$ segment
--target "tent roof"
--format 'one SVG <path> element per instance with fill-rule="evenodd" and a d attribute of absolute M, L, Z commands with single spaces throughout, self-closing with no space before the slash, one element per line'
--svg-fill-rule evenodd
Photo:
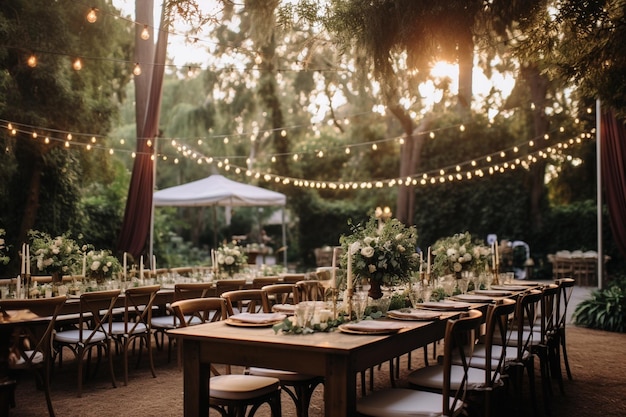
<path fill-rule="evenodd" d="M 155 206 L 209 206 L 213 205 L 226 206 L 284 206 L 286 202 L 286 195 L 259 187 L 230 180 L 220 175 L 213 175 L 206 178 L 161 190 L 155 192 L 153 197 Z"/>

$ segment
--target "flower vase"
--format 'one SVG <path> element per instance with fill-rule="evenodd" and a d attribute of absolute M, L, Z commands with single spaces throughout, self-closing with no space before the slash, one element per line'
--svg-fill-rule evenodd
<path fill-rule="evenodd" d="M 370 280 L 370 288 L 368 292 L 368 296 L 375 300 L 380 299 L 383 295 L 383 293 L 380 282 L 375 280 Z"/>
<path fill-rule="evenodd" d="M 54 283 L 61 283 L 62 281 L 62 272 L 60 271 L 55 271 L 51 273 L 51 282 Z"/>

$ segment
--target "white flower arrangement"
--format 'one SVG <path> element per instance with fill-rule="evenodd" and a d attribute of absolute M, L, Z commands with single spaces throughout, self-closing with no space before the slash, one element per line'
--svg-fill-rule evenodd
<path fill-rule="evenodd" d="M 8 248 L 5 242 L 5 239 L 6 233 L 5 229 L 0 229 L 0 264 L 2 265 L 6 265 L 10 261 L 10 257 L 8 255 Z"/>
<path fill-rule="evenodd" d="M 114 256 L 113 256 L 109 250 L 90 250 L 85 254 L 86 260 L 85 262 L 86 266 L 86 275 L 96 277 L 107 278 L 111 278 L 113 274 L 121 271 L 121 266 L 119 260 Z M 83 247 L 83 251 L 88 248 Z"/>
<path fill-rule="evenodd" d="M 247 263 L 247 257 L 244 250 L 239 246 L 233 243 L 229 244 L 225 244 L 217 249 L 216 254 L 216 259 L 217 265 L 220 271 L 230 276 L 240 271 Z"/>
<path fill-rule="evenodd" d="M 419 269 L 419 257 L 416 251 L 417 232 L 414 227 L 407 227 L 395 218 L 380 223 L 376 217 L 372 216 L 365 225 L 358 224 L 352 227 L 353 234 L 339 238 L 344 250 L 342 264 L 347 264 L 348 253 L 352 253 L 353 271 L 356 275 L 382 284 L 390 286 L 409 281 L 413 273 Z"/>
<path fill-rule="evenodd" d="M 471 234 L 469 232 L 454 234 L 453 236 L 440 239 L 432 246 L 432 253 L 434 257 L 433 268 L 433 273 L 437 276 L 442 276 L 452 274 L 457 275 L 465 271 L 479 272 L 481 268 L 484 269 L 488 258 L 491 252 L 488 247 L 473 242 Z"/>
<path fill-rule="evenodd" d="M 30 249 L 38 270 L 47 273 L 57 273 L 59 272 L 67 274 L 73 271 L 78 261 L 80 254 L 80 249 L 75 241 L 65 234 L 53 238 L 46 233 L 38 231 L 29 231 L 32 243 Z"/>

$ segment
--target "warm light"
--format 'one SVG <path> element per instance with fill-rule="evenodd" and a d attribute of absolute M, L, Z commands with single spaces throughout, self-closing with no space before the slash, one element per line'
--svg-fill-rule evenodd
<path fill-rule="evenodd" d="M 137 76 L 141 75 L 142 72 L 139 63 L 136 63 L 133 69 L 133 73 L 136 77 Z"/>
<path fill-rule="evenodd" d="M 74 70 L 79 71 L 82 69 L 82 63 L 80 59 L 81 58 L 77 58 L 73 63 L 72 65 Z"/>
<path fill-rule="evenodd" d="M 140 35 L 141 39 L 146 40 L 148 40 L 150 37 L 150 33 L 148 27 L 148 25 L 144 25 L 143 30 L 142 30 Z"/>
<path fill-rule="evenodd" d="M 95 8 L 91 8 L 86 17 L 86 20 L 90 23 L 95 23 L 97 19 L 97 9 Z"/>
<path fill-rule="evenodd" d="M 27 65 L 32 68 L 36 67 L 37 65 L 37 59 L 35 55 L 33 54 L 32 56 L 31 54 L 27 60 Z"/>

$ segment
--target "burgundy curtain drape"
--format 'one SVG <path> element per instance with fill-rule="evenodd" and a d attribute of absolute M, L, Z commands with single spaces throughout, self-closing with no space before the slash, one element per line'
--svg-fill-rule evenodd
<path fill-rule="evenodd" d="M 153 167 L 154 162 L 152 158 L 159 125 L 162 87 L 168 38 L 167 22 L 169 21 L 165 8 L 162 10 L 160 28 L 156 45 L 153 40 L 153 0 L 136 0 L 136 20 L 146 24 L 151 34 L 148 40 L 141 39 L 140 33 L 145 28 L 137 25 L 135 39 L 135 57 L 142 70 L 141 75 L 135 77 L 136 124 L 137 136 L 136 152 L 126 205 L 124 219 L 118 242 L 118 250 L 131 253 L 135 258 L 144 253 L 150 231 L 153 193 L 154 188 Z"/>
<path fill-rule="evenodd" d="M 610 111 L 602 113 L 601 136 L 601 172 L 604 191 L 604 197 L 608 210 L 612 234 L 615 242 L 622 255 L 626 257 L 626 130 L 623 120 L 618 120 L 614 112 Z"/>

